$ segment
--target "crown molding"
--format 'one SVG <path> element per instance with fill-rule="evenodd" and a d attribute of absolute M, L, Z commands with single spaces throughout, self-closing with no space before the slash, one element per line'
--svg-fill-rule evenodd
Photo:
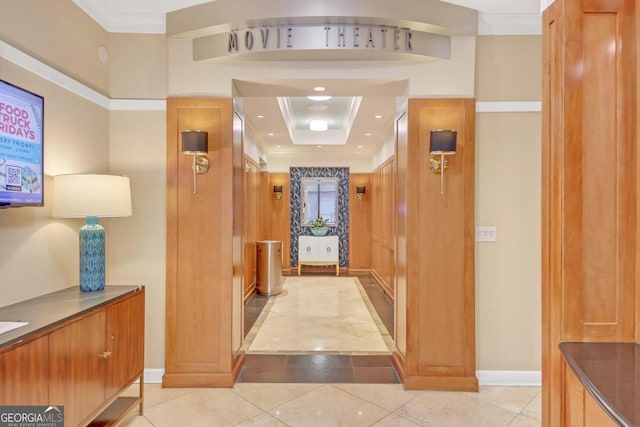
<path fill-rule="evenodd" d="M 166 13 L 148 13 L 116 11 L 109 7 L 108 2 L 91 0 L 72 0 L 75 4 L 107 31 L 113 33 L 139 33 L 166 34 Z M 478 35 L 541 35 L 541 15 L 517 14 L 489 14 L 478 12 Z M 541 0 L 541 11 L 550 5 L 555 0 Z"/>
<path fill-rule="evenodd" d="M 85 0 L 72 0 L 75 4 L 101 26 L 102 28 L 111 33 L 139 33 L 162 34 L 166 34 L 166 13 L 160 13 L 121 12 L 112 10 L 105 1 Z"/>

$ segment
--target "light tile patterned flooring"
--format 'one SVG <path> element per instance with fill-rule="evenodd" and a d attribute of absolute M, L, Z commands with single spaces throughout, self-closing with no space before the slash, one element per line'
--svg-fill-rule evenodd
<path fill-rule="evenodd" d="M 271 354 L 286 353 L 305 354 L 323 352 L 335 354 L 390 354 L 393 347 L 393 341 L 370 301 L 357 277 L 295 276 L 287 277 L 281 293 L 270 298 L 252 329 L 247 336 L 244 349 L 251 354 Z"/>
<path fill-rule="evenodd" d="M 382 375 L 376 370 L 393 368 L 367 367 L 354 367 L 351 358 L 363 356 L 348 356 L 350 348 L 342 348 L 341 356 L 321 355 L 305 356 L 306 351 L 296 351 L 298 356 L 280 354 L 268 355 L 253 355 L 253 363 L 260 363 L 266 371 L 274 370 L 273 377 L 282 380 L 283 375 L 278 371 L 283 363 L 278 358 L 291 362 L 303 358 L 322 359 L 323 363 L 316 367 L 317 363 L 301 365 L 325 378 L 330 378 L 322 369 L 333 369 L 339 371 L 343 364 L 349 362 L 349 370 L 370 369 L 361 376 L 366 383 L 358 383 L 358 376 L 353 373 L 353 378 L 342 374 L 336 376 L 350 382 L 286 383 L 252 383 L 250 378 L 264 378 L 264 373 L 259 371 L 252 376 L 245 372 L 243 382 L 239 382 L 231 389 L 164 389 L 158 384 L 145 384 L 145 416 L 132 415 L 123 424 L 129 427 L 263 426 L 332 426 L 361 426 L 508 427 L 537 427 L 541 425 L 541 395 L 538 387 L 482 387 L 478 393 L 455 392 L 415 391 L 404 390 L 402 384 L 393 384 L 389 375 Z M 318 299 L 305 296 L 301 308 L 310 307 Z M 375 383 L 375 377 L 385 378 L 386 384 Z M 130 392 L 134 395 L 138 392 L 138 386 L 134 384 Z M 366 278 L 359 278 L 364 286 L 370 286 Z M 374 365 L 386 356 L 375 356 Z M 379 328 L 379 317 L 372 315 Z M 260 328 L 253 328 L 254 335 Z M 264 318 L 268 310 L 259 316 Z M 300 375 L 288 377 L 298 379 Z M 317 310 L 307 311 L 318 314 Z"/>
<path fill-rule="evenodd" d="M 274 384 L 238 383 L 231 389 L 163 389 L 157 384 L 145 385 L 145 416 L 131 415 L 124 425 L 130 427 L 147 427 L 250 426 L 366 426 L 507 427 L 538 427 L 541 423 L 541 400 L 539 387 L 482 387 L 478 393 L 421 391 L 404 390 L 400 384 Z"/>

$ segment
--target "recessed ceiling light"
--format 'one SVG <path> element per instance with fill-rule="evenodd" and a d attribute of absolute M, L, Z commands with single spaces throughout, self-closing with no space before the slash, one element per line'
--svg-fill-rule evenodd
<path fill-rule="evenodd" d="M 281 148 L 281 145 L 276 145 L 276 148 Z"/>
<path fill-rule="evenodd" d="M 369 133 L 365 133 L 365 136 L 370 136 L 373 134 Z"/>
<path fill-rule="evenodd" d="M 326 101 L 332 98 L 331 96 L 321 95 L 319 96 L 308 96 L 307 98 L 313 101 Z"/>
<path fill-rule="evenodd" d="M 326 90 L 326 88 L 322 86 L 317 86 L 312 89 L 317 92 L 321 92 Z"/>
<path fill-rule="evenodd" d="M 272 132 L 270 132 L 269 131 L 268 136 L 273 136 L 276 134 Z"/>
<path fill-rule="evenodd" d="M 310 104 L 306 107 L 310 110 L 313 111 L 324 111 L 328 109 L 328 105 L 324 104 Z"/>
<path fill-rule="evenodd" d="M 363 149 L 363 145 L 358 145 L 357 148 L 361 149 L 362 147 Z"/>
<path fill-rule="evenodd" d="M 264 115 L 260 114 L 256 116 L 257 118 L 261 119 L 265 117 Z"/>
<path fill-rule="evenodd" d="M 309 129 L 312 131 L 326 131 L 328 128 L 328 122 L 325 120 L 311 120 L 310 122 Z"/>
<path fill-rule="evenodd" d="M 322 148 L 322 145 L 317 145 L 317 148 Z"/>
<path fill-rule="evenodd" d="M 384 116 L 380 115 L 376 115 L 375 117 L 376 119 L 380 119 Z"/>

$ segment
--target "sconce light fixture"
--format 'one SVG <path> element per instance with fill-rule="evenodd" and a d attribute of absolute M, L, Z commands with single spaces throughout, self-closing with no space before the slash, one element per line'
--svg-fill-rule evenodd
<path fill-rule="evenodd" d="M 282 186 L 280 185 L 274 185 L 273 188 L 273 193 L 276 200 L 280 200 L 282 196 Z"/>
<path fill-rule="evenodd" d="M 456 153 L 457 131 L 453 130 L 438 129 L 430 131 L 430 154 L 432 155 L 429 161 L 429 166 L 432 171 L 441 175 L 441 182 L 440 195 L 444 194 L 444 175 L 447 165 L 446 155 L 452 155 Z"/>
<path fill-rule="evenodd" d="M 208 152 L 208 134 L 206 131 L 192 130 L 182 131 L 182 152 L 193 157 L 192 165 L 193 175 L 193 193 L 197 194 L 197 174 L 202 174 L 207 172 L 209 168 L 209 161 L 206 155 Z"/>
<path fill-rule="evenodd" d="M 357 198 L 359 201 L 363 200 L 366 192 L 366 187 L 364 186 L 357 186 L 356 188 Z"/>

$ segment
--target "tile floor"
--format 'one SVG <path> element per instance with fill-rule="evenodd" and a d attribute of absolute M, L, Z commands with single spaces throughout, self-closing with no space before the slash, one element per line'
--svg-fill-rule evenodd
<path fill-rule="evenodd" d="M 376 311 L 357 277 L 316 276 L 287 277 L 281 293 L 269 298 L 262 312 L 247 335 L 244 350 L 249 354 L 313 354 L 322 353 L 360 355 L 390 354 L 393 347 L 393 340 Z"/>
<path fill-rule="evenodd" d="M 297 351 L 291 354 L 247 354 L 245 367 L 234 387 L 230 389 L 164 389 L 158 384 L 145 384 L 145 416 L 133 414 L 122 424 L 128 427 L 268 426 L 391 426 L 529 427 L 541 425 L 541 393 L 538 387 L 482 387 L 478 393 L 456 392 L 416 391 L 405 390 L 399 381 L 388 355 L 365 356 L 343 349 L 332 354 Z M 367 276 L 359 276 L 359 285 L 368 297 L 368 307 L 378 327 L 393 332 L 393 308 L 373 279 Z M 258 334 L 259 328 L 251 329 L 264 319 L 263 307 L 268 308 L 269 299 L 255 295 L 245 306 L 247 333 Z M 131 394 L 137 394 L 138 385 L 131 387 Z"/>
<path fill-rule="evenodd" d="M 454 392 L 414 391 L 404 390 L 401 384 L 349 384 L 335 383 L 325 384 L 311 383 L 289 384 L 254 383 L 238 383 L 231 389 L 163 389 L 157 384 L 145 385 L 145 408 L 144 417 L 133 413 L 123 424 L 128 427 L 148 427 L 249 426 L 392 426 L 527 427 L 540 426 L 541 411 L 540 389 L 535 387 L 481 387 L 479 393 Z"/>

